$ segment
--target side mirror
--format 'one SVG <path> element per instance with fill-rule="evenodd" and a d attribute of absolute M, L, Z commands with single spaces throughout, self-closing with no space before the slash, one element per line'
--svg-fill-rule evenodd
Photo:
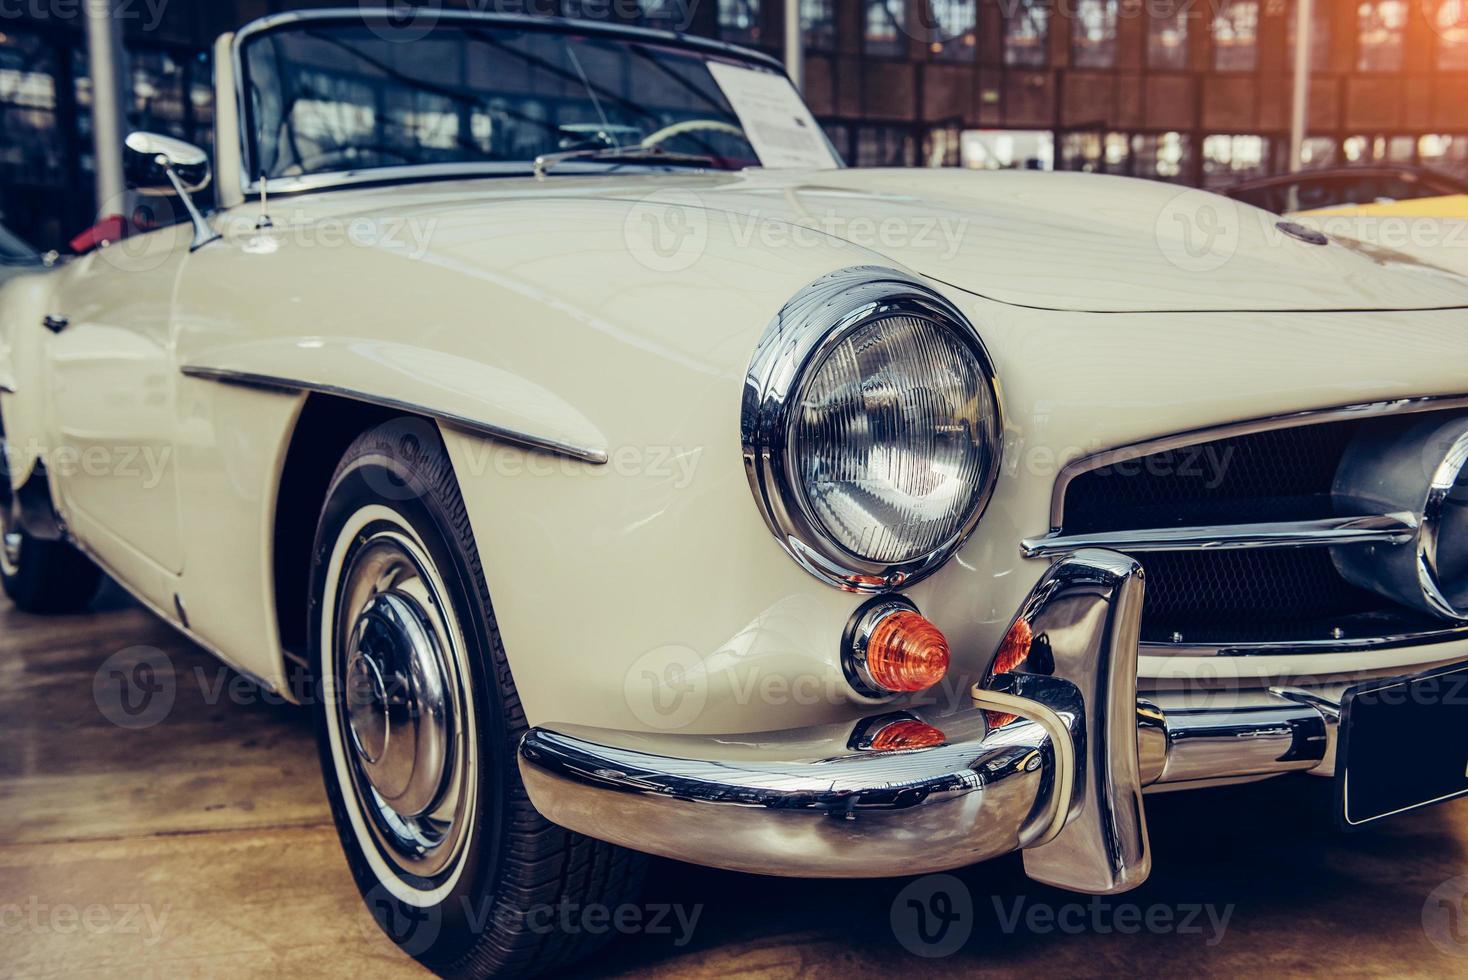
<path fill-rule="evenodd" d="M 221 237 L 209 226 L 190 196 L 208 187 L 212 178 L 208 154 L 196 146 L 171 137 L 145 132 L 134 132 L 126 138 L 124 150 L 124 170 L 129 184 L 139 193 L 146 196 L 179 195 L 193 223 L 196 236 L 190 250 L 196 250 Z"/>
<path fill-rule="evenodd" d="M 126 138 L 124 167 L 128 181 L 139 193 L 149 196 L 159 196 L 177 193 L 191 194 L 206 189 L 211 181 L 211 170 L 207 153 L 196 146 L 174 138 L 145 132 L 134 132 Z M 176 186 L 169 172 L 176 174 L 182 187 Z"/>

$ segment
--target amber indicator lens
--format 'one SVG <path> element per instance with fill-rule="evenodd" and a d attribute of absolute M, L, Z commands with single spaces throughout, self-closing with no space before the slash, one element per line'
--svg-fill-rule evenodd
<path fill-rule="evenodd" d="M 866 647 L 866 670 L 872 681 L 889 692 L 914 692 L 924 690 L 938 683 L 947 672 L 950 661 L 949 645 L 942 632 L 920 614 L 911 610 L 900 610 L 882 618 L 873 629 Z"/>
<path fill-rule="evenodd" d="M 1034 639 L 1032 627 L 1027 620 L 1021 618 L 1016 620 L 1003 641 L 993 663 L 992 674 L 999 674 L 1013 671 L 1028 659 Z"/>
<path fill-rule="evenodd" d="M 945 744 L 946 739 L 944 734 L 940 729 L 914 719 L 906 719 L 889 723 L 883 726 L 870 738 L 870 749 L 874 751 L 899 751 L 934 747 Z"/>

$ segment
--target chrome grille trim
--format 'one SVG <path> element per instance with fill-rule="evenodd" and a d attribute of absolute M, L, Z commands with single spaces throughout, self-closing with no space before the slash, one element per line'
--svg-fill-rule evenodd
<path fill-rule="evenodd" d="M 1309 641 L 1278 641 L 1223 643 L 1168 643 L 1142 642 L 1139 647 L 1139 657 L 1237 657 L 1303 655 L 1319 655 L 1395 649 L 1457 641 L 1468 640 L 1468 625 L 1445 625 L 1439 629 L 1379 636 Z M 1370 668 L 1370 663 L 1363 663 L 1362 668 Z"/>
<path fill-rule="evenodd" d="M 1182 432 L 1094 454 L 1063 466 L 1053 488 L 1050 534 L 1021 541 L 1022 554 L 1031 558 L 1060 559 L 1075 549 L 1101 547 L 1127 553 L 1192 552 L 1329 547 L 1352 543 L 1399 542 L 1417 536 L 1420 522 L 1415 514 L 1387 514 L 1364 517 L 1101 531 L 1068 535 L 1064 532 L 1067 496 L 1075 480 L 1092 471 L 1170 451 L 1277 430 L 1468 408 L 1468 395 L 1439 395 L 1385 400 L 1273 416 Z M 1178 634 L 1177 641 L 1143 640 L 1139 652 L 1142 657 L 1238 657 L 1343 654 L 1468 641 L 1468 623 L 1412 624 L 1398 621 L 1374 635 L 1337 635 L 1328 638 L 1190 641 Z"/>
<path fill-rule="evenodd" d="M 1085 473 L 1108 466 L 1131 461 L 1158 453 L 1271 430 L 1379 417 L 1468 407 L 1468 394 L 1414 397 L 1365 403 L 1272 416 L 1170 435 L 1120 448 L 1105 451 L 1071 462 L 1061 469 L 1053 487 L 1051 509 L 1051 531 L 1057 535 L 1063 528 L 1066 495 L 1072 482 Z"/>
<path fill-rule="evenodd" d="M 1340 517 L 1309 521 L 1239 524 L 1226 526 L 1186 527 L 1118 531 L 1071 535 L 1057 534 L 1022 540 L 1021 545 L 1025 558 L 1055 557 L 1090 548 L 1101 548 L 1127 553 L 1289 547 L 1321 547 L 1378 542 L 1399 543 L 1411 541 L 1418 531 L 1419 521 L 1414 514 L 1399 513 L 1376 516 Z"/>

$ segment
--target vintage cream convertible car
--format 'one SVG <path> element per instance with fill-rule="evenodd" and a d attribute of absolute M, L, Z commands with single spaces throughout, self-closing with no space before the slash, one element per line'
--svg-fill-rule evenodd
<path fill-rule="evenodd" d="M 645 853 L 770 875 L 873 876 L 929 873 L 1019 850 L 1033 878 L 1084 893 L 1128 890 L 1150 872 L 1144 793 L 1310 771 L 1337 779 L 1341 820 L 1356 825 L 1468 789 L 1455 662 L 1468 660 L 1468 280 L 1340 243 L 1256 209 L 1163 184 L 1072 174 L 846 170 L 776 63 L 762 55 L 701 40 L 587 23 L 441 13 L 404 22 L 350 12 L 272 16 L 220 41 L 214 157 L 158 135 L 128 139 L 134 182 L 188 220 L 110 244 L 0 294 L 0 398 L 10 471 L 3 569 L 6 592 L 28 611 L 83 608 L 103 568 L 171 623 L 237 669 L 317 712 L 324 777 L 352 874 L 380 921 L 406 949 L 446 975 L 543 970 L 583 953 L 606 930 L 560 930 L 554 908 L 615 910 L 636 899 Z M 217 208 L 204 215 L 190 201 L 213 171 Z"/>

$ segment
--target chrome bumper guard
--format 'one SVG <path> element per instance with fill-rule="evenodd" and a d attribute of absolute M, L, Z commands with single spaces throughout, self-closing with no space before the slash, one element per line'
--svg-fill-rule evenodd
<path fill-rule="evenodd" d="M 549 820 L 581 833 L 652 854 L 745 872 L 792 876 L 857 877 L 919 874 L 955 868 L 1021 849 L 1029 876 L 1058 887 L 1098 894 L 1126 891 L 1145 880 L 1151 868 L 1142 787 L 1332 768 L 1339 692 L 1290 689 L 1198 702 L 1181 695 L 1137 699 L 1136 664 L 1144 584 L 1139 564 L 1117 552 L 1080 551 L 1053 564 L 1021 610 L 1035 638 L 1026 661 L 974 688 L 974 707 L 942 715 L 918 709 L 901 713 L 940 728 L 948 740 L 940 746 L 895 752 L 865 750 L 860 735 L 891 712 L 861 722 L 747 736 L 651 735 L 560 726 L 532 729 L 521 743 L 520 770 L 532 803 Z"/>

